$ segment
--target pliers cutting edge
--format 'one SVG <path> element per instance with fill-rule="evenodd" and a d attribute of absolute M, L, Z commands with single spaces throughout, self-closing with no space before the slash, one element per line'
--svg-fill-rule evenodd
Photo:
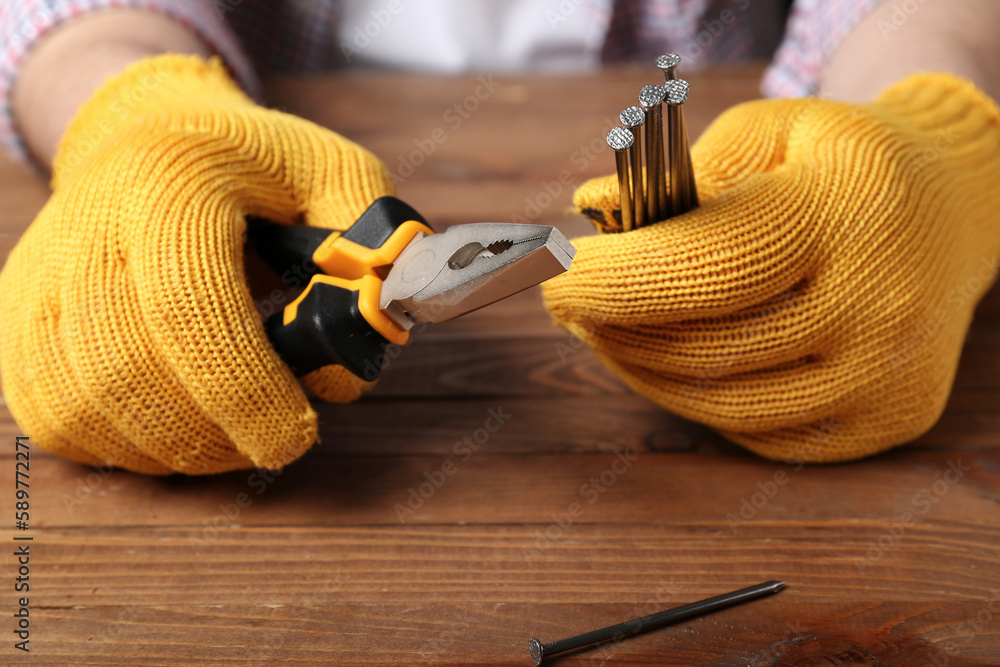
<path fill-rule="evenodd" d="M 250 226 L 248 234 L 256 242 L 259 255 L 280 274 L 293 265 L 312 278 L 300 296 L 265 322 L 266 331 L 277 352 L 298 377 L 330 364 L 338 364 L 365 380 L 375 380 L 381 372 L 387 345 L 406 345 L 415 322 L 443 322 L 493 303 L 568 270 L 576 251 L 563 234 L 551 226 L 493 223 L 474 223 L 454 226 L 436 235 L 416 210 L 395 197 L 383 197 L 375 201 L 348 230 L 341 232 L 305 226 L 258 222 Z"/>

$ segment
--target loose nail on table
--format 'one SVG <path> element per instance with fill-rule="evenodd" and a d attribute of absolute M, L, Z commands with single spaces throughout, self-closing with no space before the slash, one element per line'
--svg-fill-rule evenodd
<path fill-rule="evenodd" d="M 529 650 L 535 665 L 541 665 L 545 659 L 560 653 L 611 640 L 617 640 L 630 636 L 660 628 L 673 623 L 779 592 L 785 587 L 785 583 L 780 581 L 770 581 L 764 583 L 654 614 L 545 644 L 533 637 L 529 642 Z"/>

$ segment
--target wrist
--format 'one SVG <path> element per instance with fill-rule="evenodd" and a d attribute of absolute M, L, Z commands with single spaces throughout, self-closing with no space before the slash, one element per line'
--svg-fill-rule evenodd
<path fill-rule="evenodd" d="M 925 71 L 947 71 L 970 80 L 995 99 L 1000 99 L 1000 45 L 995 35 L 995 28 L 1000 20 L 1000 3 L 990 0 L 922 0 L 917 12 L 902 12 L 897 3 L 884 2 L 865 15 L 840 43 L 827 62 L 821 88 L 821 96 L 854 103 L 868 102 L 876 98 L 879 92 L 914 73 Z"/>
<path fill-rule="evenodd" d="M 197 56 L 167 54 L 145 58 L 130 64 L 98 88 L 74 115 L 60 141 L 53 163 L 53 189 L 68 178 L 107 142 L 126 127 L 139 121 L 149 114 L 201 108 L 243 108 L 255 105 L 231 79 L 218 57 L 207 61 Z"/>
<path fill-rule="evenodd" d="M 50 165 L 56 151 L 60 137 L 81 103 L 91 95 L 102 83 L 97 72 L 111 72 L 118 71 L 144 55 L 109 44 L 98 46 L 76 57 L 45 57 L 30 60 L 23 68 L 23 78 L 31 84 L 16 87 L 12 100 L 17 125 L 34 159 L 46 166 Z M 49 73 L 58 68 L 58 77 Z"/>
<path fill-rule="evenodd" d="M 162 52 L 198 53 L 207 56 L 210 52 L 206 45 L 184 26 L 165 16 L 142 10 L 124 8 L 90 13 L 67 22 L 47 33 L 31 50 L 21 65 L 11 95 L 13 113 L 18 129 L 34 159 L 46 167 L 50 164 L 56 152 L 59 139 L 78 108 L 102 85 L 107 77 L 119 72 L 133 62 Z"/>

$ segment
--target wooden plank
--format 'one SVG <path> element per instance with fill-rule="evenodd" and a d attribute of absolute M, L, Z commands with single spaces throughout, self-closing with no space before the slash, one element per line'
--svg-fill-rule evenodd
<path fill-rule="evenodd" d="M 542 603 L 427 603 L 363 605 L 336 601 L 336 591 L 313 592 L 302 605 L 251 605 L 247 604 L 61 607 L 37 611 L 38 658 L 78 660 L 84 654 L 89 665 L 135 665 L 135 654 L 141 652 L 143 665 L 189 664 L 212 665 L 322 664 L 353 665 L 446 664 L 528 664 L 527 639 L 536 635 L 544 641 L 629 618 L 673 602 L 681 603 L 721 590 L 701 585 L 698 591 L 649 592 L 611 603 L 562 604 Z M 773 665 L 880 665 L 884 667 L 926 665 L 968 666 L 994 664 L 1000 639 L 1000 621 L 969 622 L 990 606 L 983 602 L 801 602 L 790 589 L 778 596 L 668 628 L 561 658 L 559 665 L 714 665 L 718 667 L 763 667 Z"/>
<path fill-rule="evenodd" d="M 37 636 L 63 652 L 96 640 L 107 654 L 141 647 L 157 660 L 191 657 L 230 659 L 214 652 L 230 646 L 279 646 L 279 655 L 315 662 L 413 659 L 423 651 L 465 664 L 521 656 L 528 635 L 550 639 L 644 613 L 652 606 L 697 599 L 775 577 L 787 580 L 790 588 L 776 597 L 688 624 L 669 633 L 666 643 L 647 637 L 619 645 L 621 658 L 690 655 L 686 664 L 768 664 L 785 652 L 813 650 L 813 659 L 834 654 L 832 641 L 881 658 L 864 664 L 918 664 L 904 660 L 947 652 L 955 657 L 999 658 L 1000 617 L 990 610 L 1000 578 L 995 539 L 972 526 L 935 521 L 915 526 L 873 566 L 860 574 L 855 561 L 869 549 L 862 525 L 852 522 L 814 526 L 765 522 L 752 525 L 738 540 L 713 525 L 668 526 L 576 526 L 565 540 L 554 541 L 539 559 L 523 559 L 524 545 L 535 539 L 531 526 L 357 528 L 242 528 L 223 531 L 193 557 L 190 530 L 164 528 L 39 530 L 33 548 L 42 556 L 32 574 Z M 432 649 L 413 644 L 453 628 L 456 621 L 474 636 L 464 648 L 454 639 Z M 292 633 L 286 649 L 282 633 Z M 806 661 L 781 664 L 824 664 Z"/>
<path fill-rule="evenodd" d="M 459 439 L 481 427 L 488 410 L 501 405 L 518 416 L 508 429 L 492 437 L 497 450 L 509 454 L 593 452 L 608 451 L 625 445 L 638 450 L 677 451 L 714 453 L 743 451 L 706 427 L 681 419 L 634 395 L 595 397 L 565 397 L 540 400 L 499 397 L 489 400 L 435 400 L 433 409 L 421 401 L 371 399 L 347 406 L 316 404 L 322 419 L 322 442 L 313 451 L 338 456 L 374 454 L 383 455 L 447 454 Z M 1000 392 L 956 393 L 951 400 L 956 404 L 929 433 L 896 452 L 913 448 L 947 450 L 963 448 L 967 451 L 996 449 L 1000 441 L 994 405 L 1000 404 Z M 0 442 L 10 443 L 21 432 L 5 409 L 0 407 Z M 0 460 L 12 460 L 14 451 L 8 446 L 0 449 Z M 38 447 L 32 455 L 41 459 L 49 455 Z"/>
<path fill-rule="evenodd" d="M 695 590 L 654 590 L 609 603 L 466 603 L 354 604 L 337 601 L 338 590 L 319 589 L 303 596 L 301 605 L 244 604 L 58 607 L 36 611 L 37 658 L 77 661 L 84 654 L 89 665 L 135 665 L 135 655 L 141 652 L 143 665 L 191 664 L 210 665 L 326 664 L 349 665 L 450 664 L 529 664 L 526 640 L 534 635 L 545 641 L 597 627 L 720 591 L 706 584 Z M 889 667 L 933 665 L 964 666 L 995 664 L 1000 638 L 999 618 L 969 622 L 990 607 L 985 601 L 916 603 L 863 601 L 804 602 L 790 589 L 775 597 L 632 638 L 561 658 L 558 665 L 714 665 L 718 667 L 765 667 L 773 665 L 878 665 Z"/>
<path fill-rule="evenodd" d="M 950 520 L 929 519 L 910 527 L 878 557 L 869 555 L 879 522 L 853 520 L 818 523 L 757 521 L 733 536 L 722 522 L 658 525 L 632 524 L 570 526 L 562 537 L 537 545 L 548 524 L 502 525 L 361 527 L 242 526 L 221 530 L 210 539 L 198 528 L 121 526 L 34 530 L 31 593 L 35 607 L 185 604 L 293 604 L 334 579 L 338 601 L 379 604 L 504 602 L 577 604 L 640 601 L 662 581 L 690 600 L 772 579 L 787 581 L 790 596 L 806 601 L 915 602 L 919 601 L 988 602 L 1000 584 L 997 532 Z"/>
<path fill-rule="evenodd" d="M 560 397 L 541 403 L 535 398 L 496 397 L 424 401 L 420 400 L 367 398 L 357 403 L 345 405 L 315 403 L 321 422 L 320 436 L 323 444 L 313 449 L 338 455 L 441 453 L 451 452 L 456 442 L 484 427 L 491 410 L 501 409 L 514 417 L 490 438 L 498 450 L 509 453 L 581 452 L 609 451 L 625 445 L 638 449 L 654 448 L 664 451 L 733 451 L 734 447 L 706 428 L 675 416 L 637 396 L 623 394 L 618 396 Z M 0 442 L 12 442 L 19 431 L 4 408 L 0 408 Z M 14 457 L 12 447 L 0 448 L 0 459 Z M 38 447 L 37 456 L 45 456 L 45 451 Z"/>
<path fill-rule="evenodd" d="M 102 472 L 52 457 L 36 460 L 32 470 L 32 526 L 44 527 L 187 525 L 213 533 L 213 526 L 320 526 L 481 525 L 551 524 L 570 515 L 572 524 L 720 524 L 726 535 L 737 536 L 757 522 L 868 522 L 869 528 L 858 527 L 858 536 L 878 540 L 882 523 L 899 522 L 909 512 L 914 523 L 945 521 L 976 528 L 1000 547 L 1000 515 L 995 508 L 1000 492 L 1000 453 L 965 451 L 900 451 L 855 464 L 801 467 L 744 456 L 633 451 L 622 461 L 616 453 L 506 454 L 501 430 L 476 452 L 451 449 L 454 438 L 447 436 L 447 452 L 421 456 L 346 456 L 324 445 L 275 476 L 251 470 L 200 478 L 180 477 L 150 478 L 119 470 Z M 12 486 L 9 459 L 3 467 L 3 479 Z"/>
<path fill-rule="evenodd" d="M 436 338 L 429 330 L 410 344 L 397 359 L 391 360 L 372 396 L 399 398 L 417 396 L 448 398 L 507 395 L 520 396 L 617 395 L 630 392 L 621 380 L 605 369 L 580 340 L 553 328 L 554 336 L 512 336 L 514 330 L 508 324 L 504 329 L 508 335 L 490 335 Z M 986 326 L 973 330 L 967 339 L 954 384 L 955 395 L 947 408 L 960 416 L 967 410 L 980 413 L 987 422 L 998 415 L 993 395 L 1000 390 L 1000 330 L 986 330 Z"/>

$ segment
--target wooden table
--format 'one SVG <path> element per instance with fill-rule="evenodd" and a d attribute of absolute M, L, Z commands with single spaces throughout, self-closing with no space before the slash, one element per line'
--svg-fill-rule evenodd
<path fill-rule="evenodd" d="M 386 373 L 376 391 L 354 406 L 320 406 L 323 442 L 276 477 L 248 471 L 205 478 L 149 478 L 125 472 L 102 473 L 34 451 L 32 474 L 31 660 L 36 663 L 141 664 L 530 664 L 526 644 L 532 635 L 547 641 L 774 578 L 789 584 L 776 596 L 561 660 L 560 665 L 1000 665 L 1000 293 L 994 291 L 979 309 L 947 411 L 934 429 L 911 446 L 854 464 L 798 467 L 762 460 L 632 394 L 571 338 L 551 324 L 535 290 L 456 321 L 432 327 Z M 337 129 L 372 149 L 396 172 L 409 163 L 399 193 L 437 226 L 473 221 L 507 221 L 517 213 L 576 235 L 590 232 L 589 222 L 565 213 L 572 193 L 558 178 L 575 183 L 613 170 L 613 156 L 603 146 L 604 131 L 652 73 L 629 70 L 576 78 L 346 76 L 273 82 L 276 104 Z M 731 103 L 755 97 L 758 68 L 693 74 L 689 122 L 695 134 Z M 0 181 L 0 253 L 4 257 L 48 196 L 41 181 L 4 161 Z M 5 527 L 0 663 L 17 664 L 26 656 L 13 649 L 13 531 Z M 12 524 L 14 423 L 0 406 L 4 524 Z M 897 524 L 922 495 L 934 495 L 933 507 L 900 534 Z M 948 466 L 967 467 L 960 479 L 935 495 Z M 495 433 L 484 430 L 496 413 L 507 415 Z"/>

